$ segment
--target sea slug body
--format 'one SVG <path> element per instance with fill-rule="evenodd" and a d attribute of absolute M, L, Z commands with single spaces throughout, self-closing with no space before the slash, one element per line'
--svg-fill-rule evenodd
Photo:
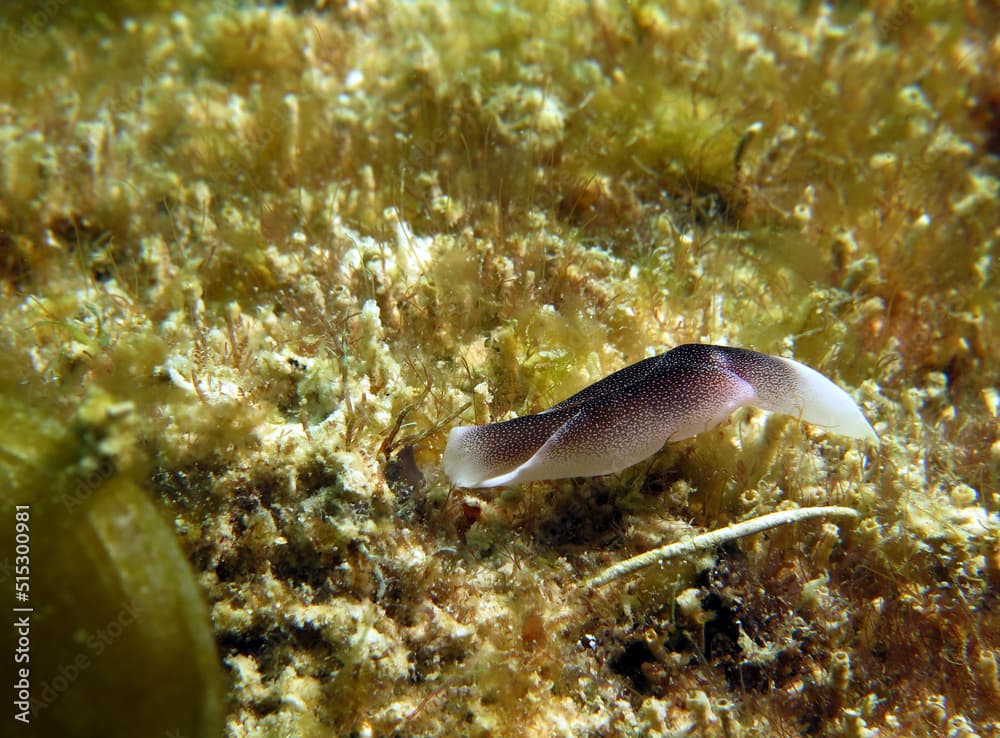
<path fill-rule="evenodd" d="M 543 412 L 489 425 L 455 427 L 450 432 L 444 454 L 444 471 L 457 487 L 491 487 L 547 479 L 612 474 L 647 458 L 668 442 L 686 439 L 721 424 L 739 407 L 748 406 L 793 415 L 837 434 L 877 442 L 876 434 L 851 397 L 822 373 L 793 360 L 743 349 L 711 345 L 687 344 L 623 368 Z"/>

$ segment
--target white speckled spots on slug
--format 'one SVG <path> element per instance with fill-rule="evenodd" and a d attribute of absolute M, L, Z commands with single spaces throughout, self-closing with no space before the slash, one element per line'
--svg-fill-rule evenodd
<path fill-rule="evenodd" d="M 603 379 L 544 412 L 490 425 L 457 427 L 451 430 L 444 454 L 444 469 L 455 486 L 488 487 L 547 479 L 615 473 L 652 455 L 666 443 L 694 436 L 725 421 L 738 407 L 751 406 L 788 414 L 846 436 L 874 441 L 878 438 L 850 396 L 822 374 L 795 361 L 738 348 L 688 344 L 627 367 Z"/>

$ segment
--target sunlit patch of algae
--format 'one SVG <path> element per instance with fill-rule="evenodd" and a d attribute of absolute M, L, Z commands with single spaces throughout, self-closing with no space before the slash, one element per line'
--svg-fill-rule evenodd
<path fill-rule="evenodd" d="M 100 452 L 120 465 L 146 469 L 145 490 L 168 513 L 204 588 L 229 682 L 228 735 L 669 735 L 691 728 L 703 735 L 996 735 L 1000 730 L 1000 586 L 997 283 L 1000 21 L 992 3 L 752 3 L 472 2 L 132 3 L 3 3 L 4 74 L 0 76 L 0 269 L 6 346 L 25 360 L 10 363 L 105 425 Z M 731 423 L 613 478 L 541 483 L 489 495 L 450 491 L 439 464 L 447 426 L 536 412 L 623 365 L 689 340 L 727 343 L 796 357 L 848 386 L 883 439 L 880 448 L 864 448 L 788 419 L 743 411 Z M 859 524 L 808 523 L 753 538 L 582 597 L 579 584 L 600 567 L 686 534 L 788 506 L 846 504 L 861 511 Z M 96 406 L 131 407 L 127 422 Z"/>

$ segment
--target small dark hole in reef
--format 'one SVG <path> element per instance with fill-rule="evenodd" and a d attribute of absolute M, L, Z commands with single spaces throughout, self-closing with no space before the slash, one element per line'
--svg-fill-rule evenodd
<path fill-rule="evenodd" d="M 386 462 L 384 472 L 386 482 L 395 495 L 400 506 L 399 513 L 404 519 L 411 518 L 413 513 L 413 507 L 411 500 L 414 493 L 424 488 L 425 484 L 425 478 L 416 463 L 413 445 L 407 445 Z"/>
<path fill-rule="evenodd" d="M 671 652 L 681 654 L 688 654 L 692 660 L 696 659 L 696 649 L 695 645 L 684 631 L 678 627 L 669 627 L 666 632 L 663 645 L 665 649 Z"/>
<path fill-rule="evenodd" d="M 614 505 L 611 493 L 605 488 L 597 486 L 590 490 L 573 489 L 569 491 L 564 490 L 550 497 L 550 509 L 538 525 L 537 534 L 539 542 L 549 546 L 557 547 L 563 545 L 602 545 L 618 531 L 623 517 L 623 511 Z"/>
<path fill-rule="evenodd" d="M 633 688 L 638 692 L 645 694 L 650 692 L 650 685 L 649 680 L 642 669 L 643 664 L 656 661 L 655 657 L 647 644 L 643 641 L 634 641 L 627 646 L 621 655 L 614 659 L 610 664 L 612 670 L 630 681 Z"/>
<path fill-rule="evenodd" d="M 416 622 L 411 583 L 398 576 L 387 577 L 386 590 L 380 602 L 387 617 L 393 620 L 402 628 L 412 627 Z M 413 656 L 411 652 L 411 660 Z"/>
<path fill-rule="evenodd" d="M 312 493 L 324 487 L 331 487 L 335 488 L 338 484 L 338 477 L 336 472 L 329 466 L 319 462 L 305 466 L 300 469 L 297 476 L 296 483 L 297 488 L 305 492 Z"/>
<path fill-rule="evenodd" d="M 235 558 L 223 558 L 215 565 L 215 572 L 217 577 L 220 582 L 230 582 L 240 580 L 244 570 L 243 563 Z"/>
<path fill-rule="evenodd" d="M 258 659 L 264 658 L 268 654 L 272 652 L 280 639 L 276 631 L 266 629 L 261 622 L 255 621 L 248 630 L 238 632 L 228 631 L 217 635 L 216 641 L 222 654 L 234 653 L 248 655 Z"/>
<path fill-rule="evenodd" d="M 47 224 L 53 236 L 68 245 L 71 251 L 76 251 L 78 246 L 90 246 L 99 239 L 105 229 L 93 222 L 88 217 L 75 213 L 65 215 L 61 215 L 51 218 Z"/>
<path fill-rule="evenodd" d="M 705 642 L 705 655 L 708 660 L 725 656 L 739 656 L 740 651 L 739 644 L 740 621 L 736 612 L 732 607 L 726 605 L 718 594 L 711 593 L 702 600 L 702 610 L 714 613 L 714 617 L 705 624 L 704 636 Z"/>
<path fill-rule="evenodd" d="M 30 277 L 31 269 L 28 259 L 18 246 L 12 236 L 3 229 L 4 225 L 0 224 L 0 280 L 6 281 L 19 290 Z"/>
<path fill-rule="evenodd" d="M 261 505 L 261 500 L 252 489 L 240 488 L 234 491 L 232 498 L 232 507 L 242 515 L 234 517 L 234 522 L 237 526 L 237 532 L 242 533 L 245 529 L 245 521 L 242 516 L 247 516 L 253 514 Z"/>
<path fill-rule="evenodd" d="M 319 551 L 305 543 L 290 544 L 290 543 L 271 559 L 272 570 L 277 578 L 286 580 L 290 583 L 303 584 L 312 588 L 319 602 L 330 593 L 333 586 L 330 582 L 330 572 L 335 570 L 343 561 L 344 557 L 339 551 Z"/>

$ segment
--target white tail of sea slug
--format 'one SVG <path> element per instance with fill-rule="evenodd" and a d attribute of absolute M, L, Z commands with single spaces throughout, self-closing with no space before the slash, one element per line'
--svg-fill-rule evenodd
<path fill-rule="evenodd" d="M 667 443 L 694 436 L 725 421 L 738 407 L 749 406 L 791 415 L 841 435 L 877 443 L 877 435 L 849 395 L 820 372 L 793 360 L 732 347 L 686 344 L 624 368 L 541 413 L 489 425 L 456 427 L 450 431 L 443 458 L 445 471 L 452 483 L 460 487 L 489 487 L 556 478 L 612 474 L 647 458 Z"/>

